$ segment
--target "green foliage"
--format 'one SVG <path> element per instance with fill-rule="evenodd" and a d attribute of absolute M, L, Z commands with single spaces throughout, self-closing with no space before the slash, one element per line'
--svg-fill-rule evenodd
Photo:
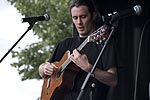
<path fill-rule="evenodd" d="M 8 0 L 11 4 L 15 6 L 19 12 L 20 13 L 25 16 L 28 17 L 28 16 L 43 15 L 46 13 L 50 15 L 50 20 L 48 21 L 44 21 L 36 23 L 33 28 L 34 35 L 37 35 L 41 41 L 26 46 L 23 50 L 17 51 L 12 51 L 12 57 L 18 59 L 18 61 L 11 64 L 12 66 L 18 69 L 18 73 L 21 75 L 22 79 L 22 80 L 31 79 L 40 79 L 40 77 L 38 73 L 38 69 L 39 65 L 49 59 L 57 43 L 58 42 L 66 38 L 67 37 L 71 37 L 72 33 L 72 22 L 69 13 L 69 5 L 71 0 Z"/>

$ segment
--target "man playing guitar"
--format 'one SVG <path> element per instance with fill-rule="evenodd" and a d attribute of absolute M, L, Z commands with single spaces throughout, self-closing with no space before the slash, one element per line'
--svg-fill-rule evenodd
<path fill-rule="evenodd" d="M 92 68 L 102 48 L 101 43 L 91 42 L 85 44 L 84 47 L 80 48 L 86 40 L 87 38 L 88 37 L 95 33 L 96 27 L 94 20 L 96 16 L 96 13 L 92 0 L 74 0 L 71 6 L 70 7 L 70 14 L 72 18 L 72 20 L 79 34 L 79 36 L 68 38 L 59 43 L 58 44 L 52 56 L 48 61 L 44 63 L 39 66 L 39 74 L 45 79 L 43 80 L 47 79 L 48 80 L 44 81 L 46 85 L 43 88 L 41 96 L 41 100 L 76 100 L 80 91 L 82 85 L 87 74 Z M 92 76 L 90 78 L 85 88 L 85 90 L 81 98 L 81 100 L 106 100 L 107 94 L 109 87 L 116 86 L 117 82 L 117 76 L 116 59 L 114 42 L 113 37 L 111 37 L 102 55 L 97 64 Z M 98 34 L 94 38 L 96 41 L 104 37 Z M 57 79 L 58 81 L 60 76 L 62 80 L 58 83 L 56 87 L 54 87 L 57 82 Z M 52 90 L 52 94 L 48 92 Z M 64 65 L 66 67 L 63 69 Z M 66 54 L 65 56 L 64 58 L 64 54 Z M 54 84 L 54 86 L 50 85 Z M 61 60 L 64 59 L 66 60 Z M 62 74 L 61 72 L 62 69 Z"/>

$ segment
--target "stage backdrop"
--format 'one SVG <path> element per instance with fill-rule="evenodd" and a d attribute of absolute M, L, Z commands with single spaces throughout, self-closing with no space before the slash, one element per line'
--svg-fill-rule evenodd
<path fill-rule="evenodd" d="M 110 92 L 108 96 L 108 100 L 149 100 L 149 93 L 148 88 L 150 80 L 150 74 L 149 76 L 150 71 L 149 66 L 150 68 L 150 58 L 149 60 L 150 54 L 150 20 L 150 4 L 148 0 L 98 0 L 94 0 L 95 3 L 98 10 L 102 15 L 106 15 L 109 13 L 116 11 L 122 11 L 126 9 L 131 8 L 136 5 L 141 5 L 142 7 L 142 14 L 138 16 L 132 16 L 120 19 L 118 25 L 117 32 L 114 34 L 117 42 L 117 55 L 118 61 L 117 59 L 118 67 L 118 77 L 119 79 L 117 87 L 114 88 L 110 90 Z M 141 48 L 140 45 L 140 40 L 141 42 Z"/>

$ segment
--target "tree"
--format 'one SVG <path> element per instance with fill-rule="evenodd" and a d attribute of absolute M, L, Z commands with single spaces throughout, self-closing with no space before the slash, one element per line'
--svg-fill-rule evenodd
<path fill-rule="evenodd" d="M 20 50 L 21 51 L 12 51 L 12 57 L 18 59 L 18 61 L 11 64 L 12 66 L 18 69 L 18 73 L 21 75 L 22 79 L 22 80 L 33 79 L 39 79 L 41 78 L 38 73 L 38 69 L 39 65 L 47 60 L 51 55 L 57 43 L 63 39 L 72 35 L 72 22 L 70 17 L 68 8 L 71 0 L 8 0 L 11 4 L 15 6 L 19 12 L 20 13 L 26 17 L 31 16 L 39 15 L 43 15 L 47 12 L 50 16 L 50 21 L 46 22 L 48 21 L 39 22 L 35 25 L 34 25 L 33 29 L 34 35 L 37 35 L 39 39 L 39 41 L 26 46 L 25 48 Z"/>

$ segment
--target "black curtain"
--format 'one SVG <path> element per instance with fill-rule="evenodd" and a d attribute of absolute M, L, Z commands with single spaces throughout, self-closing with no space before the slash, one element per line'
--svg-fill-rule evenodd
<path fill-rule="evenodd" d="M 150 54 L 150 38 L 149 40 L 150 34 L 150 24 L 149 20 L 150 16 L 150 4 L 148 0 L 133 0 L 135 1 L 129 0 L 94 0 L 94 1 L 99 12 L 103 15 L 116 11 L 121 11 L 126 9 L 131 8 L 137 4 L 142 6 L 142 14 L 138 16 L 133 16 L 127 17 L 120 19 L 118 24 L 117 31 L 114 35 L 115 35 L 117 46 L 117 55 L 118 61 L 117 59 L 118 65 L 118 80 L 119 78 L 118 84 L 115 88 L 111 89 L 110 88 L 110 92 L 108 96 L 108 100 L 135 100 L 133 99 L 140 100 L 149 100 L 149 93 L 148 88 L 150 80 L 150 74 L 149 76 L 150 71 L 149 66 L 150 68 L 150 58 L 149 60 Z M 141 43 L 141 48 L 140 45 L 140 41 Z M 138 58 L 139 56 L 139 60 L 137 60 Z M 140 49 L 140 54 L 139 52 Z"/>

